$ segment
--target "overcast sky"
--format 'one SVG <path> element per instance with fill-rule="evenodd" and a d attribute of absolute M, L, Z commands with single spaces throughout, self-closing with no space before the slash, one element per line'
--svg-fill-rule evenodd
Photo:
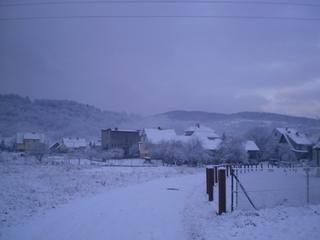
<path fill-rule="evenodd" d="M 266 111 L 313 117 L 320 116 L 320 21 L 312 21 L 245 19 L 206 19 L 188 18 L 134 19 L 126 18 L 104 19 L 89 19 L 61 19 L 0 21 L 0 93 L 15 93 L 33 98 L 68 99 L 91 104 L 106 110 L 124 111 L 146 115 L 173 110 L 201 110 L 215 112 Z M 112 4 L 91 4 L 0 7 L 0 18 L 14 17 L 94 15 L 233 15 L 320 18 L 320 7 L 277 5 L 232 4 L 194 4 L 189 3 L 169 4 Z"/>

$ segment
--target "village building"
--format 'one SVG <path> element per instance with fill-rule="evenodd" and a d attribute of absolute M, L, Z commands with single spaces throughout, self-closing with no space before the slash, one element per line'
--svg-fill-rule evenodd
<path fill-rule="evenodd" d="M 66 137 L 62 139 L 62 143 L 66 148 L 70 150 L 74 150 L 85 149 L 88 145 L 86 141 L 86 139 L 77 137 L 76 138 Z"/>
<path fill-rule="evenodd" d="M 143 129 L 141 133 L 141 140 L 139 143 L 139 147 L 140 157 L 143 158 L 152 157 L 148 148 L 148 144 L 159 144 L 163 142 L 166 142 L 178 140 L 177 137 L 175 130 L 171 129 L 163 129 L 159 127 L 154 129 L 148 128 Z"/>
<path fill-rule="evenodd" d="M 320 142 L 318 142 L 313 148 L 313 160 L 318 168 L 319 166 L 320 168 Z"/>
<path fill-rule="evenodd" d="M 304 133 L 302 133 L 295 129 L 291 128 L 275 128 L 273 132 L 273 136 L 276 142 L 276 144 L 281 144 L 284 146 L 288 146 L 289 148 L 298 160 L 303 159 L 311 159 L 312 144 L 311 142 Z"/>
<path fill-rule="evenodd" d="M 211 152 L 215 152 L 215 151 L 219 150 L 220 146 L 221 146 L 222 140 L 218 134 L 212 129 L 208 127 L 201 125 L 198 123 L 193 126 L 190 127 L 185 130 L 184 135 L 185 137 L 189 137 L 189 139 L 197 139 L 201 142 L 204 149 Z"/>
<path fill-rule="evenodd" d="M 259 150 L 259 148 L 254 141 L 250 140 L 249 140 L 244 143 L 244 147 L 247 154 L 247 161 L 250 163 L 258 163 L 259 159 L 260 148 Z"/>
<path fill-rule="evenodd" d="M 68 137 L 64 137 L 66 138 L 62 138 L 61 142 L 56 142 L 52 144 L 49 148 L 50 152 L 60 153 L 64 153 L 70 151 L 75 151 L 84 150 L 88 145 L 85 139 L 83 138 L 75 137 L 77 138 Z"/>
<path fill-rule="evenodd" d="M 16 151 L 20 152 L 24 152 L 25 151 L 33 145 L 39 143 L 44 143 L 45 139 L 44 135 L 42 134 L 37 133 L 33 132 L 28 132 L 24 133 L 17 133 L 16 137 L 15 146 Z"/>
<path fill-rule="evenodd" d="M 113 129 L 109 128 L 107 129 L 102 129 L 101 134 L 101 141 L 102 149 L 109 150 L 109 149 L 118 148 L 123 149 L 125 155 L 128 155 L 129 153 L 130 148 L 134 146 L 139 144 L 140 140 L 140 134 L 139 130 L 128 130 L 115 128 Z"/>

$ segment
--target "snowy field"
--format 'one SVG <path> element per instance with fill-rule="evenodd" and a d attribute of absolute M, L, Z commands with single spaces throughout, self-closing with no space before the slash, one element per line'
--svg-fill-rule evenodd
<path fill-rule="evenodd" d="M 46 164 L 38 164 L 35 160 L 20 158 L 0 161 L 0 174 L 1 178 L 0 185 L 0 234 L 2 229 L 10 227 L 16 224 L 25 222 L 36 213 L 43 212 L 49 209 L 53 209 L 74 199 L 92 195 L 112 189 L 140 183 L 158 178 L 165 178 L 178 175 L 191 173 L 200 170 L 189 168 L 157 167 L 115 167 L 95 166 L 89 165 L 87 161 L 82 160 L 79 166 L 77 160 L 70 161 L 71 164 L 56 164 L 56 162 L 52 166 L 51 162 Z"/>
<path fill-rule="evenodd" d="M 299 176 L 304 179 L 303 173 L 288 173 L 281 169 L 248 172 L 239 174 L 239 179 L 248 190 L 259 207 L 258 211 L 246 206 L 239 196 L 239 206 L 236 211 L 219 216 L 216 213 L 217 202 L 208 202 L 205 190 L 205 170 L 200 168 L 172 167 L 106 167 L 87 165 L 66 165 L 36 164 L 18 160 L 10 162 L 1 162 L 0 204 L 1 208 L 1 220 L 0 239 L 7 240 L 23 239 L 28 240 L 69 240 L 74 239 L 81 240 L 90 239 L 95 240 L 110 239 L 114 240 L 127 239 L 147 240 L 154 239 L 179 240 L 240 239 L 309 240 L 319 239 L 320 233 L 320 205 L 315 205 L 292 207 L 282 204 L 276 204 L 276 200 L 268 207 L 269 200 L 260 205 L 258 199 L 252 194 L 260 189 L 290 189 L 292 181 L 300 182 Z M 278 194 L 273 194 L 273 199 L 277 199 Z M 230 201 L 227 206 L 230 210 Z"/>
<path fill-rule="evenodd" d="M 302 167 L 296 168 L 260 168 L 256 169 L 254 168 L 250 171 L 237 171 L 239 180 L 240 180 L 254 204 L 258 209 L 271 208 L 281 206 L 295 207 L 308 205 L 308 200 L 310 204 L 320 204 L 320 180 L 319 169 L 315 168 L 309 168 L 309 181 L 307 177 L 306 169 Z M 243 210 L 250 210 L 252 207 L 243 192 L 242 192 L 238 186 L 238 197 L 235 196 L 237 208 Z"/>

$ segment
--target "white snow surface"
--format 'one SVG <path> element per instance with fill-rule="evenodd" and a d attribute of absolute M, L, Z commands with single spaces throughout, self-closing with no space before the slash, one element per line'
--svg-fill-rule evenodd
<path fill-rule="evenodd" d="M 76 148 L 87 147 L 87 143 L 85 139 L 83 138 L 75 138 L 67 137 L 69 138 L 64 138 L 62 139 L 62 143 L 68 148 Z"/>
<path fill-rule="evenodd" d="M 254 141 L 250 140 L 249 140 L 245 142 L 245 150 L 248 151 L 258 151 L 260 150 Z"/>
<path fill-rule="evenodd" d="M 0 240 L 2 230 L 9 227 L 22 223 L 28 222 L 30 217 L 48 210 L 49 209 L 54 209 L 75 199 L 94 195 L 100 192 L 107 191 L 116 188 L 132 185 L 162 177 L 166 177 L 192 173 L 197 170 L 190 168 L 158 167 L 109 167 L 88 165 L 90 161 L 81 160 L 81 164 L 79 166 L 77 159 L 74 163 L 70 160 L 65 163 L 52 161 L 56 165 L 46 164 L 38 164 L 34 161 L 30 159 L 20 159 L 16 160 L 12 159 L 6 160 L 0 159 L 0 174 L 1 178 L 0 185 Z M 10 158 L 5 156 L 6 159 Z"/>
<path fill-rule="evenodd" d="M 277 128 L 278 131 L 286 137 L 288 137 L 292 139 L 296 144 L 307 145 L 311 145 L 311 142 L 304 133 L 302 133 L 295 129 L 291 128 Z"/>
<path fill-rule="evenodd" d="M 38 140 L 43 143 L 45 138 L 43 134 L 32 132 L 27 132 L 25 133 L 17 133 L 16 136 L 16 143 L 23 143 L 25 139 L 34 140 Z"/>
<path fill-rule="evenodd" d="M 16 239 L 33 240 L 41 239 L 53 240 L 57 239 L 61 240 L 74 239 L 80 240 L 89 239 L 99 240 L 106 239 L 120 240 L 121 239 L 164 239 L 168 240 L 172 239 L 186 239 L 187 237 L 183 224 L 183 212 L 186 200 L 188 199 L 189 189 L 198 184 L 200 178 L 191 175 L 181 177 L 167 178 L 137 185 L 113 190 L 90 198 L 79 199 L 58 209 L 49 211 L 44 215 L 33 218 L 28 224 L 15 227 L 4 233 L 4 240 L 8 239 L 12 240 Z"/>
<path fill-rule="evenodd" d="M 148 141 L 154 144 L 158 144 L 162 142 L 171 141 L 173 141 L 177 139 L 177 135 L 174 129 L 155 129 L 147 128 L 143 130 L 143 133 L 147 141 Z"/>
<path fill-rule="evenodd" d="M 78 186 L 85 185 L 88 189 L 78 192 L 85 192 L 93 188 L 92 194 L 77 195 L 68 200 L 66 204 L 60 204 L 53 208 L 38 212 L 24 222 L 14 223 L 9 227 L 0 229 L 0 239 L 7 240 L 23 239 L 28 240 L 51 240 L 55 239 L 68 240 L 74 239 L 81 240 L 88 239 L 93 240 L 108 239 L 115 240 L 120 239 L 155 240 L 160 239 L 171 240 L 207 240 L 211 239 L 238 240 L 249 240 L 253 239 L 266 240 L 318 240 L 320 235 L 320 204 L 307 207 L 288 207 L 280 206 L 273 208 L 266 208 L 258 211 L 250 210 L 240 210 L 220 216 L 216 215 L 217 198 L 215 190 L 215 202 L 208 202 L 205 192 L 205 169 L 188 170 L 187 172 L 193 174 L 177 174 L 179 168 L 162 167 L 146 168 L 99 168 L 98 172 L 105 175 L 110 181 L 104 185 L 99 181 L 99 191 L 94 190 L 94 184 L 86 182 L 93 177 L 93 173 L 97 174 L 97 168 L 72 170 L 71 177 L 64 177 L 67 173 L 62 171 L 61 175 L 53 174 L 43 166 L 42 173 L 42 181 L 56 182 L 56 177 L 62 185 L 68 185 L 67 181 L 73 178 L 79 178 L 85 180 Z M 17 169 L 11 170 L 7 168 L 0 175 L 7 179 L 6 172 L 14 178 L 0 185 L 8 188 L 0 190 L 21 192 L 16 198 L 24 197 L 24 189 L 20 188 L 16 189 L 12 184 L 21 178 L 28 182 L 28 178 L 36 172 L 28 170 L 25 176 Z M 255 175 L 244 173 L 241 178 L 245 184 L 247 175 L 249 181 Z M 44 183 L 35 180 L 29 181 L 39 185 L 34 185 L 34 191 L 38 191 L 39 187 Z M 52 193 L 51 197 L 56 198 L 55 194 L 59 192 L 58 186 Z M 137 175 L 140 176 L 147 173 L 148 177 L 137 180 Z M 86 178 L 80 174 L 88 171 L 90 177 Z M 253 173 L 267 175 L 262 171 Z M 145 182 L 146 179 L 158 178 L 151 181 Z M 114 173 L 118 178 L 109 178 Z M 32 196 L 32 192 L 27 192 L 26 196 Z M 143 171 L 140 175 L 133 171 Z M 126 184 L 125 178 L 131 183 Z M 186 172 L 184 167 L 181 172 Z M 104 187 L 111 183 L 110 187 Z M 92 178 L 96 180 L 101 178 Z"/>

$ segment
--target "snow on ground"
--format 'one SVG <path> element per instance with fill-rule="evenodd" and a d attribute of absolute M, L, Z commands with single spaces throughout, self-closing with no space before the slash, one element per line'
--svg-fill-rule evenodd
<path fill-rule="evenodd" d="M 48 211 L 43 215 L 38 215 L 34 217 L 26 224 L 15 226 L 5 231 L 2 237 L 3 240 L 13 240 L 17 239 L 32 240 L 68 240 L 75 239 L 80 240 L 91 239 L 95 240 L 110 239 L 114 240 L 127 239 L 148 240 L 152 239 L 157 240 L 163 239 L 170 240 L 178 240 L 186 239 L 187 237 L 183 224 L 183 212 L 191 190 L 198 189 L 199 184 L 202 174 L 200 176 L 196 175 L 191 175 L 168 178 L 164 178 L 137 185 L 120 188 L 104 192 L 92 197 L 78 199 L 71 202 L 56 209 Z"/>
<path fill-rule="evenodd" d="M 38 164 L 29 159 L 25 160 L 19 159 L 15 160 L 11 159 L 10 161 L 0 161 L 0 174 L 1 178 L 0 185 L 0 235 L 2 229 L 10 227 L 19 223 L 29 221 L 29 218 L 37 213 L 50 209 L 56 208 L 60 205 L 68 202 L 73 199 L 95 194 L 104 191 L 152 180 L 156 178 L 167 177 L 194 172 L 197 169 L 187 168 L 159 167 L 141 167 L 137 168 L 123 167 L 107 167 L 84 165 L 64 165 Z"/>
<path fill-rule="evenodd" d="M 205 191 L 205 169 L 194 169 L 163 167 L 133 167 L 125 168 L 116 167 L 68 166 L 60 166 L 25 164 L 15 162 L 9 165 L 4 163 L 0 169 L 3 180 L 0 184 L 1 196 L 1 205 L 6 207 L 8 214 L 1 212 L 1 217 L 7 220 L 10 227 L 5 224 L 0 232 L 0 238 L 4 240 L 25 239 L 40 240 L 63 239 L 68 240 L 75 239 L 79 240 L 86 239 L 94 240 L 105 239 L 127 239 L 148 240 L 152 239 L 181 240 L 231 239 L 236 240 L 249 240 L 253 239 L 266 240 L 315 240 L 320 238 L 320 205 L 292 207 L 279 204 L 275 205 L 271 208 L 264 202 L 258 212 L 239 204 L 238 209 L 232 213 L 229 212 L 219 217 L 216 213 L 217 201 L 209 203 Z M 295 185 L 305 180 L 305 176 L 299 172 L 288 172 L 281 169 L 273 169 L 239 174 L 240 179 L 244 186 L 248 188 L 250 193 L 263 189 L 291 189 L 293 180 Z M 15 221 L 19 213 L 33 215 L 23 221 Z M 253 196 L 253 200 L 259 203 L 259 198 Z M 278 195 L 270 191 L 275 200 Z M 31 212 L 25 211 L 29 207 L 35 211 Z M 215 191 L 215 201 L 217 198 L 217 191 Z M 197 173 L 195 174 L 180 174 L 182 173 Z"/>
<path fill-rule="evenodd" d="M 258 206 L 259 210 L 257 211 L 250 206 L 247 199 L 242 196 L 236 211 L 230 213 L 230 201 L 227 203 L 228 213 L 221 216 L 217 216 L 217 201 L 211 203 L 207 201 L 207 196 L 204 189 L 199 189 L 202 191 L 195 191 L 189 196 L 189 200 L 184 213 L 185 228 L 189 239 L 195 240 L 218 239 L 249 240 L 253 239 L 266 240 L 302 240 L 306 239 L 311 240 L 315 240 L 320 238 L 320 205 L 313 205 L 307 206 L 305 201 L 301 201 L 301 199 L 305 200 L 306 180 L 304 173 L 301 169 L 295 171 L 280 169 L 257 171 L 243 173 L 239 175 L 239 179 L 246 188 L 254 203 Z M 315 176 L 310 176 L 313 187 L 319 186 L 320 178 L 315 178 Z M 315 196 L 319 196 L 320 188 L 312 188 Z M 297 187 L 296 195 L 292 193 L 292 187 Z M 214 198 L 217 199 L 217 187 L 215 187 L 215 193 Z M 296 205 L 297 203 L 301 205 L 297 207 L 290 207 L 290 205 Z M 282 194 L 278 194 L 278 189 L 281 189 Z M 303 194 L 298 191 L 303 189 Z M 314 201 L 320 199 L 314 197 Z M 285 205 L 283 199 L 287 200 Z M 230 200 L 230 195 L 226 197 Z M 230 178 L 227 183 L 230 184 Z M 200 186 L 204 186 L 204 182 Z M 263 197 L 259 197 L 261 193 Z"/>
<path fill-rule="evenodd" d="M 281 168 L 257 169 L 253 168 L 251 171 L 244 173 L 244 171 L 238 171 L 238 178 L 242 183 L 250 197 L 258 209 L 277 207 L 278 206 L 287 206 L 291 207 L 299 206 L 303 206 L 307 204 L 307 191 L 309 188 L 309 202 L 312 204 L 320 204 L 320 178 L 317 174 L 317 168 L 309 168 L 309 181 L 307 184 L 307 176 L 304 168 L 298 167 L 300 168 Z M 239 187 L 238 202 L 238 207 L 243 210 L 248 210 L 252 209 L 251 205 Z"/>

